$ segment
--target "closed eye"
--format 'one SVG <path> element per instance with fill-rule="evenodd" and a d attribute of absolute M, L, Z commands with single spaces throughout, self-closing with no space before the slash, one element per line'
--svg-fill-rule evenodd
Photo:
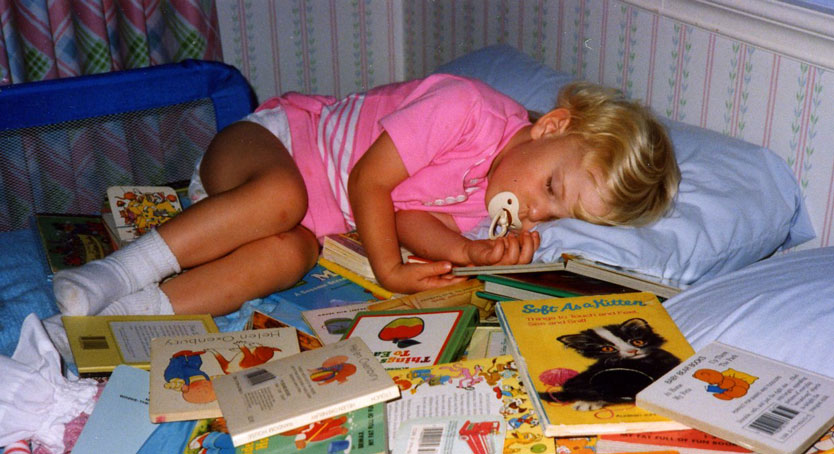
<path fill-rule="evenodd" d="M 547 191 L 549 195 L 554 195 L 553 186 L 553 180 L 551 176 L 550 178 L 548 178 L 546 185 Z"/>

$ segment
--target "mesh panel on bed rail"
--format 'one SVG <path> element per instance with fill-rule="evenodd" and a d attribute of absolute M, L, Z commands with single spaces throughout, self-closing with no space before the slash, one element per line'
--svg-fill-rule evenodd
<path fill-rule="evenodd" d="M 29 217 L 35 212 L 76 213 L 99 213 L 108 186 L 125 184 L 156 185 L 190 178 L 196 160 L 201 156 L 216 132 L 214 104 L 208 98 L 157 108 L 69 121 L 51 125 L 0 131 L 0 232 L 27 227 Z"/>

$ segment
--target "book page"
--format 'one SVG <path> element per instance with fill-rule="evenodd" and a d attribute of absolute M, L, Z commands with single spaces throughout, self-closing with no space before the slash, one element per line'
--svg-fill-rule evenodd
<path fill-rule="evenodd" d="M 192 321 L 186 320 L 178 320 L 176 321 L 138 321 L 110 322 L 109 326 L 125 363 L 146 363 L 150 361 L 150 340 L 155 337 L 207 334 L 204 322 L 197 320 Z"/>

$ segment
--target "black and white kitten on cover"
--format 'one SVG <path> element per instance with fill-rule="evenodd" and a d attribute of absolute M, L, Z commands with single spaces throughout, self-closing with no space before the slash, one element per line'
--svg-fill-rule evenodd
<path fill-rule="evenodd" d="M 563 335 L 556 339 L 585 357 L 595 359 L 596 363 L 562 383 L 562 390 L 554 393 L 539 393 L 543 399 L 556 402 L 574 402 L 573 408 L 577 410 L 595 410 L 609 403 L 620 403 L 633 402 L 637 393 L 680 363 L 680 359 L 660 347 L 666 342 L 664 338 L 655 332 L 645 320 L 638 318 L 632 318 L 618 325 L 614 324 L 584 330 L 577 334 Z"/>

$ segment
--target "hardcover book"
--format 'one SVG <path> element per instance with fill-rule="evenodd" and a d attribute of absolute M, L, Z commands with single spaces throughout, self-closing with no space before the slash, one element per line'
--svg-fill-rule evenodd
<path fill-rule="evenodd" d="M 598 279 L 565 271 L 548 271 L 544 272 L 495 275 L 478 275 L 478 279 L 484 282 L 484 291 L 520 300 L 529 299 L 542 299 L 604 294 L 625 293 L 634 293 L 638 290 Z"/>
<path fill-rule="evenodd" d="M 685 424 L 763 454 L 782 454 L 803 452 L 834 424 L 834 379 L 821 375 L 718 342 L 713 342 L 697 352 L 637 395 L 637 404 L 641 407 L 677 420 Z"/>
<path fill-rule="evenodd" d="M 565 269 L 570 272 L 606 281 L 640 291 L 651 292 L 662 298 L 670 298 L 681 292 L 681 284 L 679 283 L 616 266 L 567 254 L 562 254 L 565 261 Z"/>
<path fill-rule="evenodd" d="M 97 259 L 102 259 L 114 250 L 102 218 L 95 215 L 80 215 L 39 213 L 34 215 L 34 221 L 47 266 L 49 276 L 60 270 L 76 267 Z"/>
<path fill-rule="evenodd" d="M 89 316 L 62 316 L 62 320 L 79 375 L 83 377 L 107 376 L 121 363 L 147 370 L 150 368 L 150 342 L 153 337 L 203 334 L 217 332 L 218 328 L 209 314 L 201 315 L 165 315 Z"/>
<path fill-rule="evenodd" d="M 344 338 L 362 338 L 386 370 L 426 366 L 454 361 L 460 358 L 468 345 L 479 319 L 477 310 L 471 306 L 453 308 L 388 311 L 370 311 L 358 313 Z"/>
<path fill-rule="evenodd" d="M 684 425 L 635 406 L 635 394 L 692 355 L 693 350 L 654 294 L 644 292 L 541 300 L 500 302 L 496 311 L 510 349 L 518 365 L 521 378 L 528 388 L 533 406 L 539 416 L 546 436 L 581 436 L 608 433 L 640 432 L 684 429 Z"/>
<path fill-rule="evenodd" d="M 354 338 L 277 360 L 251 369 L 217 377 L 214 381 L 216 395 L 234 445 L 236 446 L 308 425 L 314 422 L 399 397 L 399 389 L 361 339 Z"/>
<path fill-rule="evenodd" d="M 149 417 L 155 423 L 218 417 L 222 416 L 216 399 L 213 382 L 216 378 L 299 353 L 299 346 L 294 328 L 273 328 L 269 329 L 204 334 L 192 336 L 157 337 L 151 340 L 150 397 Z"/>
<path fill-rule="evenodd" d="M 99 397 L 72 450 L 74 454 L 135 454 L 146 440 L 157 427 L 148 420 L 148 406 L 149 386 L 148 371 L 121 364 L 114 370 Z"/>
<path fill-rule="evenodd" d="M 387 443 L 384 404 L 378 403 L 343 414 L 313 422 L 302 427 L 247 443 L 230 450 L 232 443 L 224 418 L 211 418 L 198 421 L 187 441 L 185 454 L 215 453 L 220 454 L 290 454 L 294 453 L 313 454 L 333 454 L 340 453 L 363 454 L 387 454 Z"/>
<path fill-rule="evenodd" d="M 550 263 L 533 263 L 510 265 L 495 265 L 473 266 L 453 267 L 452 274 L 459 276 L 491 275 L 498 274 L 512 274 L 533 273 L 549 271 L 557 271 L 566 269 L 564 261 Z"/>
<path fill-rule="evenodd" d="M 392 370 L 388 372 L 402 390 L 402 398 L 388 403 L 387 408 L 389 443 L 393 446 L 406 422 L 419 419 L 432 419 L 439 422 L 448 417 L 460 417 L 501 416 L 505 425 L 503 429 L 506 435 L 503 445 L 503 452 L 519 454 L 542 453 L 552 454 L 556 452 L 553 438 L 544 437 L 537 415 L 533 411 L 529 397 L 523 385 L 514 359 L 509 355 L 496 357 L 467 360 L 410 369 Z M 441 433 L 435 432 L 436 436 L 451 435 L 443 424 Z"/>
<path fill-rule="evenodd" d="M 107 198 L 110 209 L 106 214 L 116 240 L 120 246 L 132 241 L 148 231 L 169 220 L 181 212 L 182 208 L 177 192 L 169 186 L 112 186 L 107 188 Z"/>

